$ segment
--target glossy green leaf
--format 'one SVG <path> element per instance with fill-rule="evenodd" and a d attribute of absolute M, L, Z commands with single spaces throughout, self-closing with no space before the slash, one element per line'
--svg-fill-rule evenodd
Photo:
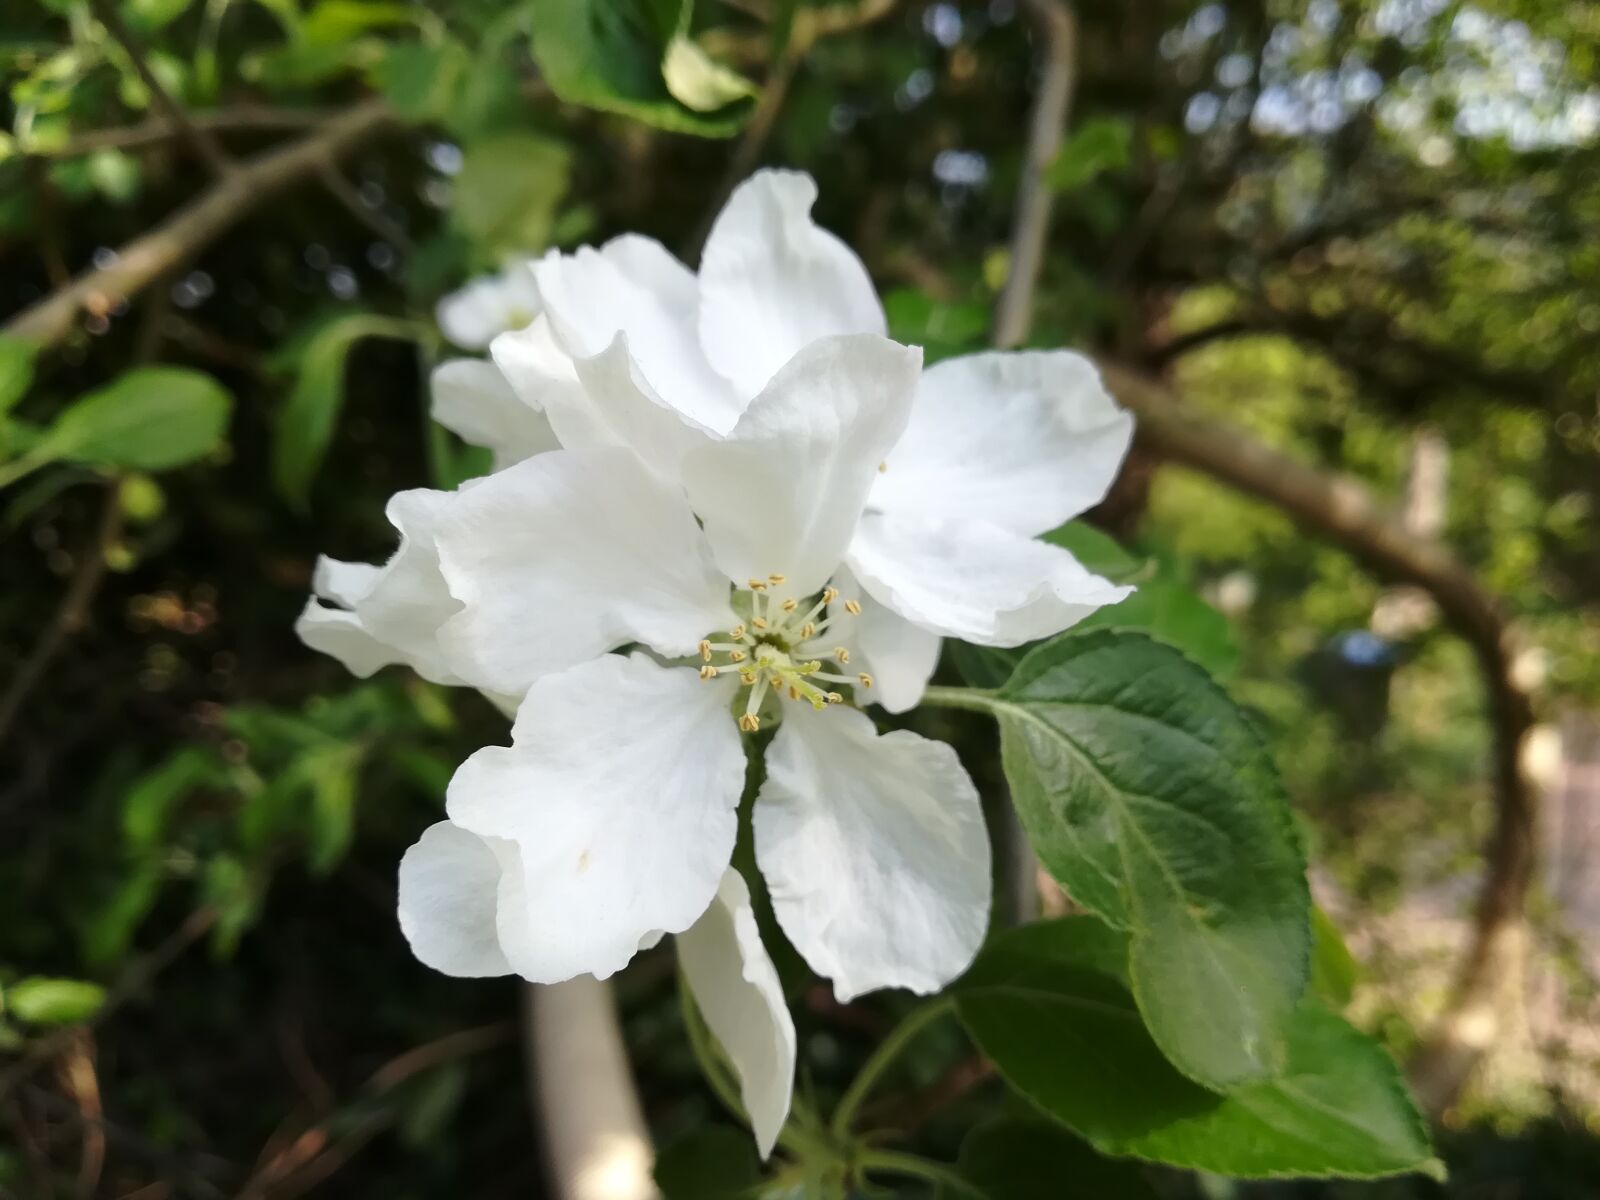
<path fill-rule="evenodd" d="M 750 1132 L 724 1125 L 707 1125 L 666 1146 L 657 1157 L 654 1172 L 656 1182 L 666 1200 L 745 1200 L 762 1178 L 754 1144 Z"/>
<path fill-rule="evenodd" d="M 344 399 L 345 366 L 351 347 L 366 336 L 408 339 L 417 335 L 416 326 L 407 321 L 359 313 L 336 319 L 322 326 L 299 353 L 297 377 L 288 399 L 278 414 L 272 449 L 273 480 L 280 495 L 297 508 L 306 507 L 310 486 L 327 453 Z"/>
<path fill-rule="evenodd" d="M 711 111 L 697 111 L 673 95 L 662 70 L 674 29 L 665 25 L 648 0 L 569 0 L 565 3 L 534 4 L 529 10 L 535 56 L 554 93 L 567 102 L 624 115 L 662 129 L 705 136 L 730 136 L 744 124 L 753 108 L 753 100 L 739 97 Z"/>
<path fill-rule="evenodd" d="M 374 80 L 395 110 L 410 121 L 423 121 L 438 119 L 448 112 L 461 81 L 472 68 L 470 56 L 464 46 L 453 40 L 437 45 L 401 42 L 386 47 L 383 56 L 373 69 Z"/>
<path fill-rule="evenodd" d="M 1309 1002 L 1298 1009 L 1289 1025 L 1283 1071 L 1218 1094 L 1188 1080 L 1167 1061 L 1144 1026 L 1126 980 L 1127 938 L 1092 918 L 1077 916 L 1007 931 L 985 948 L 970 971 L 952 987 L 961 1019 L 981 1049 L 1020 1093 L 1103 1151 L 1248 1179 L 1304 1175 L 1370 1177 L 1433 1168 L 1426 1130 L 1394 1064 L 1380 1047 L 1342 1020 Z"/>
<path fill-rule="evenodd" d="M 1003 763 L 1019 816 L 1044 864 L 1078 902 L 1131 934 L 1134 990 L 1158 1044 L 1186 1074 L 1209 1085 L 1228 1085 L 1270 1073 L 1283 1062 L 1285 1030 L 1305 984 L 1309 968 L 1309 901 L 1303 857 L 1277 773 L 1255 730 L 1222 690 L 1181 652 L 1137 634 L 1101 630 L 1061 636 L 1029 654 L 992 702 L 1001 727 Z"/>
<path fill-rule="evenodd" d="M 1155 1200 L 1155 1194 L 1135 1163 L 1106 1159 L 1058 1123 L 1036 1118 L 1000 1120 L 973 1130 L 962 1143 L 957 1165 L 963 1178 L 989 1200 Z"/>
<path fill-rule="evenodd" d="M 27 977 L 3 989 L 4 1013 L 24 1023 L 38 1025 L 66 1025 L 79 1023 L 92 1017 L 103 1005 L 106 994 L 102 986 L 91 982 L 65 978 Z"/>
<path fill-rule="evenodd" d="M 571 152 L 557 141 L 527 133 L 500 133 L 477 139 L 466 146 L 462 168 L 455 180 L 451 220 L 488 257 L 541 250 L 547 244 L 559 204 L 568 187 Z"/>
<path fill-rule="evenodd" d="M 80 398 L 59 414 L 32 453 L 54 459 L 150 471 L 183 466 L 211 453 L 221 443 L 231 408 L 231 397 L 211 376 L 187 368 L 149 367 L 130 370 L 104 389 Z"/>
<path fill-rule="evenodd" d="M 23 339 L 7 336 L 0 336 L 0 415 L 9 412 L 25 395 L 32 381 L 38 348 L 35 343 Z"/>

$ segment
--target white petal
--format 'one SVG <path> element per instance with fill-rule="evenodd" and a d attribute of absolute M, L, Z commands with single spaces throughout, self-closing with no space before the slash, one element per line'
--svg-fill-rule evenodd
<path fill-rule="evenodd" d="M 630 352 L 626 333 L 619 333 L 610 346 L 595 357 L 576 360 L 574 364 L 595 418 L 604 423 L 609 439 L 631 448 L 649 469 L 675 483 L 683 478 L 683 461 L 691 450 L 721 439 L 721 432 L 703 426 L 663 400 L 646 379 Z"/>
<path fill-rule="evenodd" d="M 706 1023 L 734 1066 L 740 1081 L 742 1099 L 763 1158 L 770 1154 L 788 1114 L 792 1098 L 796 1057 L 796 1034 L 777 972 L 763 945 L 746 881 L 734 868 L 727 869 L 711 907 L 688 930 L 678 936 L 677 949 L 682 970 Z"/>
<path fill-rule="evenodd" d="M 917 706 L 938 663 L 941 641 L 939 634 L 922 629 L 881 604 L 860 586 L 846 567 L 835 574 L 833 582 L 841 594 L 829 610 L 839 641 L 851 651 L 850 668 L 873 676 L 873 688 L 858 694 L 858 699 L 876 702 L 892 713 L 903 713 Z M 862 611 L 852 617 L 845 608 L 846 601 L 857 599 Z"/>
<path fill-rule="evenodd" d="M 571 358 L 557 343 L 548 318 L 542 315 L 525 329 L 496 336 L 490 347 L 491 356 L 519 398 L 528 405 L 543 412 L 561 446 L 572 450 L 613 444 L 616 440 L 593 408 L 576 373 Z"/>
<path fill-rule="evenodd" d="M 385 666 L 406 661 L 396 649 L 377 640 L 364 626 L 355 613 L 321 604 L 314 595 L 307 602 L 294 627 L 297 636 L 310 648 L 336 659 L 358 678 L 367 678 Z"/>
<path fill-rule="evenodd" d="M 534 267 L 542 296 L 558 341 L 573 359 L 592 358 L 608 348 L 619 332 L 626 333 L 632 357 L 657 396 L 699 425 L 724 433 L 733 426 L 743 406 L 731 387 L 706 361 L 696 333 L 697 297 L 693 275 L 657 242 L 637 235 L 625 235 L 597 250 L 585 246 L 572 256 L 551 252 Z"/>
<path fill-rule="evenodd" d="M 809 214 L 817 194 L 815 182 L 804 173 L 767 170 L 754 175 L 735 190 L 708 235 L 699 275 L 699 336 L 710 362 L 746 398 L 759 392 L 797 351 L 819 338 L 846 333 L 886 334 L 886 321 L 867 271 L 859 259 L 839 238 L 815 225 Z"/>
<path fill-rule="evenodd" d="M 929 519 L 870 513 L 860 524 L 850 548 L 849 565 L 857 579 L 876 600 L 922 628 L 977 644 L 1008 647 L 1050 636 L 1082 620 L 1101 607 L 1118 602 L 1134 591 L 1090 573 L 1066 550 L 981 521 Z"/>
<path fill-rule="evenodd" d="M 372 564 L 348 562 L 319 555 L 314 568 L 312 585 L 315 596 L 352 609 L 375 585 L 381 574 L 381 568 Z"/>
<path fill-rule="evenodd" d="M 560 447 L 544 413 L 522 399 L 495 363 L 474 359 L 457 359 L 440 364 L 431 375 L 431 413 L 435 420 L 471 444 L 488 448 L 493 454 L 493 470 L 500 470 L 530 456 Z"/>
<path fill-rule="evenodd" d="M 381 642 L 394 647 L 419 674 L 435 683 L 454 684 L 462 681 L 445 663 L 438 641 L 439 628 L 459 609 L 441 574 L 434 534 L 439 517 L 464 494 L 414 488 L 394 495 L 386 507 L 386 516 L 401 535 L 400 545 L 366 593 L 354 604 L 354 611 L 368 631 Z"/>
<path fill-rule="evenodd" d="M 443 297 L 436 307 L 436 320 L 447 340 L 464 349 L 484 349 L 499 333 L 524 327 L 540 312 L 540 298 L 531 272 L 526 264 L 512 264 L 501 274 L 472 280 L 460 289 Z"/>
<path fill-rule="evenodd" d="M 419 961 L 446 974 L 465 978 L 507 975 L 513 971 L 500 947 L 496 926 L 497 897 L 502 875 L 502 863 L 488 841 L 446 820 L 430 826 L 405 854 L 400 862 L 398 911 L 401 929 Z"/>
<path fill-rule="evenodd" d="M 561 670 L 629 642 L 641 642 L 670 657 L 690 653 L 708 633 L 733 626 L 728 583 L 713 567 L 703 537 L 680 491 L 655 480 L 627 450 L 614 449 L 544 453 L 465 488 L 438 527 L 437 541 L 442 569 L 462 609 L 438 634 L 451 663 L 476 685 L 515 694 L 541 675 Z"/>
<path fill-rule="evenodd" d="M 976 354 L 940 362 L 923 373 L 906 433 L 893 450 L 868 502 L 872 509 L 912 516 L 984 520 L 1027 537 L 1046 532 L 1099 502 L 1114 481 L 1132 437 L 1133 420 L 1106 392 L 1091 361 L 1069 351 Z"/>
<path fill-rule="evenodd" d="M 685 460 L 684 479 L 692 507 L 702 519 L 719 566 L 735 581 L 783 573 L 795 595 L 818 590 L 837 567 L 857 523 L 879 465 L 904 429 L 922 352 L 873 335 L 859 334 L 814 341 L 793 357 L 749 407 L 727 439 L 692 451 Z"/>
<path fill-rule="evenodd" d="M 788 714 L 766 754 L 766 779 L 752 813 L 756 852 L 781 928 L 815 971 L 831 980 L 841 1002 L 877 988 L 904 987 L 923 994 L 937 991 L 967 968 L 985 935 L 991 896 L 990 850 L 978 795 L 952 747 L 904 730 L 878 735 L 870 719 L 857 710 L 834 706 L 821 711 Z"/>
<path fill-rule="evenodd" d="M 661 668 L 643 656 L 607 655 L 534 683 L 517 714 L 511 747 L 482 748 L 465 762 L 450 783 L 446 805 L 451 821 L 477 834 L 515 842 L 523 871 L 501 887 L 498 913 L 501 945 L 516 972 L 534 982 L 556 982 L 585 972 L 604 978 L 624 966 L 647 940 L 661 932 L 682 932 L 706 911 L 731 856 L 745 765 L 737 728 L 728 711 L 734 680 L 702 681 L 691 668 Z"/>

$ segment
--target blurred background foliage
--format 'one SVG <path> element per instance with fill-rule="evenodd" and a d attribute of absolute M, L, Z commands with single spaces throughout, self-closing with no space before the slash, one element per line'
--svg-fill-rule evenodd
<path fill-rule="evenodd" d="M 451 485 L 486 468 L 481 455 L 427 420 L 427 369 L 451 353 L 432 318 L 440 296 L 516 257 L 637 229 L 689 258 L 731 185 L 764 161 L 808 169 L 820 182 L 819 219 L 859 250 L 880 282 L 894 335 L 937 357 L 984 347 L 1001 282 L 1040 43 L 1017 3 L 607 0 L 17 0 L 0 17 L 0 310 L 21 313 L 86 270 L 115 271 L 129 243 L 211 187 L 207 147 L 241 159 L 307 138 L 377 96 L 389 111 L 339 162 L 331 156 L 134 295 L 96 294 L 64 338 L 0 341 L 0 1129 L 0 1194 L 16 1196 L 538 1196 L 540 1184 L 515 1053 L 512 984 L 452 982 L 413 962 L 394 923 L 394 863 L 435 811 L 454 763 L 504 730 L 488 703 L 392 671 L 361 684 L 293 639 L 316 553 L 379 560 L 392 548 L 382 503 L 396 489 Z M 1162 1196 L 1593 1196 L 1600 1184 L 1595 971 L 1600 892 L 1583 880 L 1600 850 L 1600 535 L 1600 8 L 1577 0 L 1081 0 L 1071 133 L 1047 173 L 1057 209 L 1030 342 L 1088 348 L 1168 378 L 1187 405 L 1314 465 L 1357 475 L 1456 548 L 1504 603 L 1527 647 L 1513 666 L 1540 706 L 1540 781 L 1562 810 L 1547 850 L 1519 1011 L 1441 1137 L 1451 1184 L 1249 1185 L 1153 1175 Z M 1352 1013 L 1403 1056 L 1440 1001 L 1463 939 L 1490 814 L 1485 707 L 1472 657 L 1420 598 L 1394 590 L 1277 511 L 1138 450 L 1095 522 L 1126 546 L 1084 543 L 1146 586 L 1127 622 L 1157 630 L 1221 673 L 1268 730 L 1313 847 L 1317 894 L 1346 930 L 1359 965 Z M 643 957 L 619 982 L 644 1105 L 663 1143 L 709 1119 L 660 955 Z M 797 978 L 804 1088 L 835 1093 L 896 1011 L 898 997 L 844 1006 Z M 993 1083 L 950 1084 L 968 1051 L 950 1035 L 912 1060 L 901 1114 L 946 1159 Z M 991 745 L 972 724 L 931 714 L 922 726 L 958 742 L 982 781 Z M 198 139 L 173 126 L 160 92 L 192 113 Z"/>

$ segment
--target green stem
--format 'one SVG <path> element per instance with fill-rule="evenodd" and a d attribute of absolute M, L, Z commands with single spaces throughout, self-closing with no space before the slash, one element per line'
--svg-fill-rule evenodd
<path fill-rule="evenodd" d="M 869 1171 L 875 1170 L 919 1178 L 936 1184 L 957 1196 L 986 1200 L 984 1194 L 947 1166 L 912 1155 L 882 1150 L 863 1151 L 857 1160 L 861 1167 Z"/>
<path fill-rule="evenodd" d="M 924 690 L 922 702 L 930 705 L 993 714 L 1001 704 L 991 691 L 966 687 L 930 686 Z"/>
<path fill-rule="evenodd" d="M 54 461 L 55 457 L 53 453 L 40 454 L 36 451 L 30 451 L 0 465 L 0 488 L 4 488 L 29 474 L 33 471 Z"/>
<path fill-rule="evenodd" d="M 955 1002 L 948 997 L 939 997 L 914 1010 L 906 1016 L 876 1049 L 864 1064 L 845 1093 L 833 1115 L 831 1129 L 835 1137 L 842 1139 L 848 1134 L 862 1105 L 882 1074 L 917 1035 L 929 1025 L 953 1010 Z"/>

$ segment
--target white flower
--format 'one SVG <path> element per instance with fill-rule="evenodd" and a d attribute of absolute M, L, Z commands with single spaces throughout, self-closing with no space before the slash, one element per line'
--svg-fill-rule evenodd
<path fill-rule="evenodd" d="M 1009 647 L 1053 634 L 1129 592 L 1087 572 L 1067 551 L 1034 539 L 1100 500 L 1118 469 L 1132 430 L 1084 358 L 1064 352 L 973 355 L 921 370 L 920 353 L 887 341 L 882 311 L 860 260 L 808 217 L 816 188 L 805 176 L 767 171 L 739 188 L 714 226 L 698 276 L 650 239 L 632 236 L 533 265 L 542 310 L 524 330 L 495 338 L 491 353 L 509 388 L 484 364 L 447 364 L 435 378 L 435 414 L 464 437 L 494 449 L 497 472 L 454 493 L 403 493 L 390 507 L 402 548 L 383 569 L 325 562 L 300 629 L 306 640 L 362 673 L 406 661 L 430 678 L 520 698 L 510 744 L 474 753 L 451 780 L 446 815 L 409 851 L 401 868 L 401 924 L 420 960 L 453 975 L 517 974 L 536 982 L 612 973 L 670 932 L 709 1023 L 734 1062 L 764 1151 L 781 1126 L 792 1084 L 794 1033 L 753 925 L 745 882 L 729 870 L 747 772 L 744 737 L 776 725 L 751 813 L 757 863 L 786 936 L 843 1000 L 882 986 L 934 992 L 966 968 L 986 931 L 991 859 L 976 790 L 950 747 L 903 730 L 883 735 L 851 701 L 903 711 L 919 701 L 944 636 Z"/>
<path fill-rule="evenodd" d="M 540 312 L 539 295 L 526 263 L 511 263 L 500 273 L 471 280 L 461 288 L 442 297 L 436 307 L 435 316 L 441 331 L 448 340 L 462 349 L 479 350 L 486 348 L 497 334 L 526 327 Z"/>

